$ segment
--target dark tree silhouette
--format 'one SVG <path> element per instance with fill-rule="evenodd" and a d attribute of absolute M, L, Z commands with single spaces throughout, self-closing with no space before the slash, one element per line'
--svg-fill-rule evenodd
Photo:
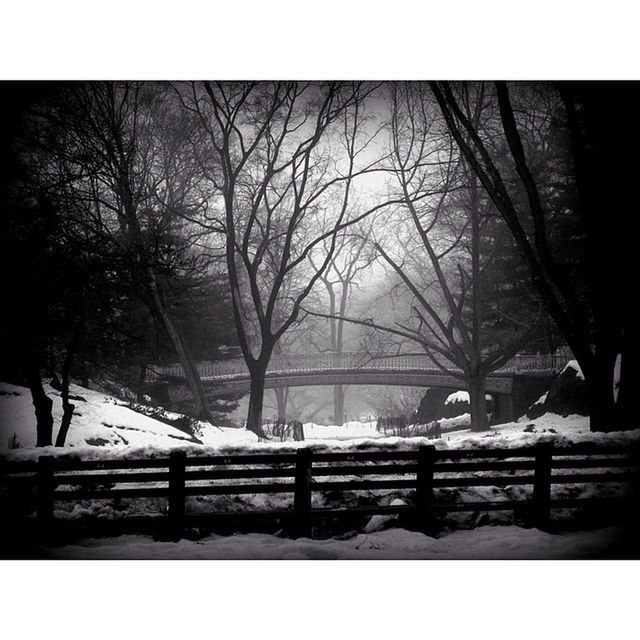
<path fill-rule="evenodd" d="M 132 82 L 118 83 L 85 83 L 73 86 L 64 92 L 59 110 L 47 114 L 53 125 L 51 138 L 42 142 L 48 147 L 48 179 L 65 182 L 69 199 L 88 204 L 79 223 L 95 233 L 120 261 L 119 268 L 127 272 L 132 282 L 131 292 L 146 304 L 153 318 L 169 337 L 181 365 L 199 417 L 211 420 L 207 399 L 188 343 L 167 306 L 165 284 L 167 274 L 204 267 L 203 261 L 192 255 L 182 216 L 192 209 L 200 196 L 198 181 L 186 141 L 188 126 L 157 85 Z"/>
<path fill-rule="evenodd" d="M 578 294 L 580 289 L 559 262 L 551 241 L 554 224 L 530 163 L 508 86 L 503 82 L 495 83 L 495 93 L 504 140 L 519 179 L 519 185 L 507 180 L 505 169 L 491 151 L 482 133 L 463 111 L 451 85 L 445 82 L 432 82 L 431 86 L 447 125 L 460 149 L 507 224 L 530 270 L 532 279 L 549 313 L 566 339 L 582 369 L 589 388 L 591 427 L 594 431 L 634 425 L 638 420 L 632 413 L 617 412 L 614 393 L 614 372 L 617 355 L 622 351 L 627 353 L 621 384 L 622 388 L 628 389 L 625 379 L 637 354 L 637 329 L 628 310 L 628 295 L 620 275 L 630 271 L 632 248 L 625 243 L 632 228 L 625 217 L 629 206 L 637 206 L 630 197 L 628 181 L 621 180 L 637 163 L 625 164 L 630 157 L 624 152 L 627 124 L 633 121 L 628 109 L 637 89 L 608 87 L 584 94 L 569 85 L 561 85 L 571 139 L 578 200 L 577 210 L 585 240 L 583 258 L 586 263 L 586 299 Z M 517 194 L 522 189 L 526 197 L 526 205 L 521 205 Z M 584 109 L 584 118 L 577 116 Z"/>

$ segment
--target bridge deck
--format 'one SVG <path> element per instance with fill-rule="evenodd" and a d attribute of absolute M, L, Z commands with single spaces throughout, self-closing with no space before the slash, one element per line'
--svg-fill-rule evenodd
<path fill-rule="evenodd" d="M 463 371 L 450 368 L 444 369 L 437 366 L 428 356 L 421 354 L 405 354 L 390 356 L 359 353 L 334 353 L 287 355 L 272 357 L 267 372 L 267 378 L 293 378 L 323 375 L 327 380 L 326 384 L 349 384 L 349 382 L 331 382 L 328 378 L 345 377 L 354 379 L 353 384 L 371 384 L 366 382 L 355 382 L 356 379 L 365 379 L 367 374 L 378 376 L 386 374 L 414 379 L 421 376 L 445 376 L 450 380 L 463 379 Z M 566 364 L 566 358 L 560 356 L 542 355 L 517 356 L 503 368 L 491 374 L 489 378 L 504 378 L 519 374 L 550 374 L 560 371 Z M 204 383 L 229 383 L 249 379 L 249 373 L 243 358 L 223 361 L 198 363 L 198 369 Z M 175 382 L 185 379 L 180 365 L 151 365 L 146 368 L 145 382 L 151 383 L 162 381 Z"/>

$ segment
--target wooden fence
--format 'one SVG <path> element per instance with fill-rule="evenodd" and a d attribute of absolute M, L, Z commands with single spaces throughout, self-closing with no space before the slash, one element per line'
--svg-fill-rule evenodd
<path fill-rule="evenodd" d="M 551 486 L 572 483 L 625 483 L 624 504 L 637 491 L 639 450 L 622 447 L 584 445 L 558 449 L 545 442 L 533 447 L 510 449 L 481 449 L 437 450 L 432 446 L 422 446 L 412 451 L 372 450 L 337 452 L 313 451 L 306 447 L 292 453 L 244 454 L 188 457 L 178 450 L 165 458 L 84 460 L 45 456 L 30 462 L 1 460 L 0 487 L 4 512 L 14 519 L 21 517 L 45 537 L 57 527 L 74 528 L 74 520 L 54 519 L 54 504 L 95 500 L 158 498 L 167 499 L 166 514 L 129 516 L 120 521 L 92 519 L 100 533 L 107 533 L 110 527 L 142 532 L 161 530 L 174 539 L 181 537 L 186 527 L 206 526 L 221 522 L 240 523 L 255 518 L 280 519 L 289 535 L 310 537 L 317 519 L 382 514 L 403 516 L 416 528 L 429 531 L 437 514 L 456 512 L 484 512 L 500 510 L 524 510 L 531 525 L 543 528 L 549 525 L 552 509 L 570 509 L 615 502 L 616 498 L 553 498 Z M 258 494 L 293 493 L 293 508 L 235 512 L 187 513 L 187 498 L 192 496 Z M 379 504 L 322 508 L 313 507 L 312 494 L 319 492 L 382 491 L 405 492 L 409 504 L 396 506 Z M 485 487 L 514 487 L 519 485 L 529 488 L 519 499 L 477 501 L 438 495 L 442 489 Z M 25 506 L 32 501 L 31 514 Z"/>

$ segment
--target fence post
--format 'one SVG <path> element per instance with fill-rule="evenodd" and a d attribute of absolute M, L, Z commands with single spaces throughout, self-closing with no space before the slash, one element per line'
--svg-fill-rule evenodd
<path fill-rule="evenodd" d="M 54 460 L 53 456 L 40 456 L 38 459 L 38 503 L 37 516 L 40 529 L 43 533 L 47 533 L 46 528 L 50 526 L 53 521 L 54 485 Z"/>
<path fill-rule="evenodd" d="M 312 454 L 308 448 L 298 449 L 296 456 L 294 498 L 294 537 L 312 537 L 311 505 Z"/>
<path fill-rule="evenodd" d="M 540 529 L 546 528 L 550 520 L 551 486 L 551 478 L 553 447 L 553 442 L 539 442 L 536 446 L 533 492 L 533 506 L 532 513 L 533 525 Z"/>
<path fill-rule="evenodd" d="M 432 530 L 433 524 L 432 510 L 433 494 L 433 486 L 434 466 L 436 454 L 436 449 L 434 445 L 421 445 L 418 450 L 418 456 L 416 480 L 415 513 L 416 525 L 423 532 L 428 533 Z"/>
<path fill-rule="evenodd" d="M 174 539 L 180 539 L 184 531 L 185 505 L 185 485 L 186 453 L 183 451 L 175 451 L 170 453 L 169 470 L 169 491 L 168 508 L 169 528 L 170 536 Z"/>

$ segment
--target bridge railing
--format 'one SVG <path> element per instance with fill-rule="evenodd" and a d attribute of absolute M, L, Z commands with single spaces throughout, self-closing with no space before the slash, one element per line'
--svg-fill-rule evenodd
<path fill-rule="evenodd" d="M 405 371 L 438 370 L 438 368 L 426 354 L 405 354 L 395 355 L 371 354 L 364 352 L 348 352 L 342 353 L 326 352 L 328 353 L 280 355 L 272 357 L 267 370 L 270 374 L 287 373 L 302 373 L 324 371 L 368 369 L 373 370 Z M 563 356 L 546 354 L 518 355 L 498 372 L 515 373 L 558 372 L 567 364 L 567 358 Z M 203 380 L 218 379 L 222 380 L 248 376 L 248 370 L 243 358 L 222 361 L 198 363 L 198 369 Z M 179 379 L 184 378 L 182 367 L 176 363 L 167 365 L 150 365 L 146 367 L 145 382 L 151 382 L 166 379 Z M 451 371 L 460 371 L 447 367 Z"/>
<path fill-rule="evenodd" d="M 527 373 L 544 372 L 552 371 L 557 372 L 561 371 L 566 365 L 568 361 L 567 357 L 563 355 L 547 354 L 535 354 L 533 355 L 516 355 L 509 363 L 499 370 L 502 372 Z"/>

